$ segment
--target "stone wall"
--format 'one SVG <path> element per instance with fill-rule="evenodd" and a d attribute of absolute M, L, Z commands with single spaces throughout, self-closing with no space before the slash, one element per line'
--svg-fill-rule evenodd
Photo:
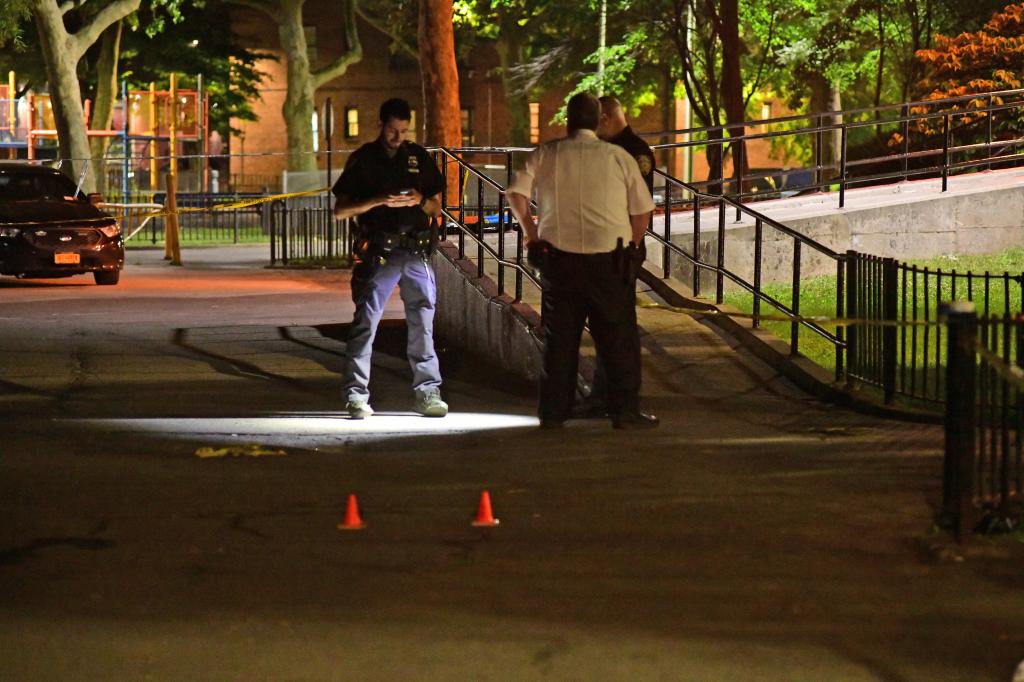
<path fill-rule="evenodd" d="M 977 192 L 950 193 L 911 197 L 884 205 L 860 208 L 855 205 L 821 214 L 782 220 L 783 224 L 833 250 L 842 253 L 849 249 L 871 255 L 908 260 L 955 254 L 959 255 L 992 253 L 1024 246 L 1024 185 Z M 748 222 L 734 224 L 734 212 L 729 211 L 726 229 L 725 266 L 748 281 L 753 281 L 754 245 L 754 226 Z M 791 282 L 793 274 L 793 238 L 765 226 L 762 253 L 762 282 Z M 718 257 L 718 229 L 717 212 L 705 211 L 702 216 L 701 255 L 704 262 L 715 264 Z M 801 273 L 804 278 L 836 273 L 836 262 L 804 245 L 801 249 Z M 676 223 L 673 227 L 673 242 L 690 253 L 693 246 L 692 228 Z M 691 282 L 692 268 L 684 259 L 673 256 L 673 275 L 686 282 Z M 661 273 L 661 247 L 648 239 L 648 267 L 657 273 Z M 714 290 L 714 275 L 706 271 L 702 277 L 703 294 L 708 297 Z M 661 231 L 659 216 L 654 229 Z"/>
<path fill-rule="evenodd" d="M 458 249 L 448 244 L 441 244 L 432 261 L 437 279 L 438 301 L 435 316 L 435 333 L 448 344 L 492 361 L 504 369 L 532 381 L 538 378 L 541 366 L 542 342 L 538 339 L 536 330 L 540 329 L 540 316 L 526 304 L 516 303 L 507 295 L 498 295 L 496 285 L 489 277 L 477 278 L 476 265 L 470 261 L 458 259 Z"/>

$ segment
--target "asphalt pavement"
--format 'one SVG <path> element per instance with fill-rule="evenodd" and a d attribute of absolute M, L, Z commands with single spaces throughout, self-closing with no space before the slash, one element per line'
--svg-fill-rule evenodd
<path fill-rule="evenodd" d="M 616 432 L 604 421 L 571 422 L 563 431 L 538 430 L 532 385 L 493 371 L 485 360 L 439 341 L 449 418 L 428 420 L 413 413 L 400 300 L 392 298 L 378 338 L 371 390 L 378 415 L 359 423 L 346 419 L 340 389 L 344 331 L 352 313 L 346 271 L 265 269 L 265 247 L 185 250 L 185 267 L 170 267 L 157 251 L 131 251 L 119 286 L 97 287 L 90 278 L 28 281 L 0 277 L 0 679 L 5 680 L 840 680 L 1009 682 L 1024 656 L 1024 543 L 1006 535 L 957 546 L 931 526 L 940 492 L 941 428 L 874 419 L 816 401 L 688 316 L 644 309 L 645 404 L 664 420 L 656 432 Z M 357 493 L 366 529 L 339 531 L 348 494 Z M 479 529 L 469 524 L 486 489 L 501 525 Z"/>

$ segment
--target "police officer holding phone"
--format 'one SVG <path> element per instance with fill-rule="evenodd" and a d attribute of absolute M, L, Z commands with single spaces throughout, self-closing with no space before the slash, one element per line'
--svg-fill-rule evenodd
<path fill-rule="evenodd" d="M 351 287 L 356 309 L 346 345 L 347 357 L 344 389 L 347 411 L 353 420 L 371 416 L 369 385 L 373 341 L 384 307 L 397 283 L 404 304 L 408 334 L 407 355 L 413 373 L 414 411 L 428 417 L 445 417 L 449 408 L 440 395 L 441 376 L 432 336 L 437 281 L 427 259 L 437 239 L 433 221 L 441 210 L 440 196 L 445 181 L 430 155 L 422 147 L 406 140 L 411 119 L 411 106 L 403 99 L 389 99 L 380 106 L 380 136 L 353 152 L 332 191 L 336 198 L 334 213 L 337 219 L 357 217 L 359 228 Z"/>

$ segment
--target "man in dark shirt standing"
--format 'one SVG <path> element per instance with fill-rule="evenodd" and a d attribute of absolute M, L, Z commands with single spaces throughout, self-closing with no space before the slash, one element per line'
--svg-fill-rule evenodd
<path fill-rule="evenodd" d="M 441 212 L 440 198 L 445 180 L 425 149 L 406 140 L 411 118 L 409 103 L 400 99 L 390 99 L 380 107 L 380 137 L 354 151 L 332 191 L 336 195 L 335 218 L 358 217 L 357 264 L 353 270 L 351 289 L 356 309 L 346 345 L 347 358 L 344 390 L 351 419 L 362 419 L 373 414 L 368 398 L 373 340 L 386 303 L 397 283 L 404 303 L 408 333 L 407 354 L 413 374 L 414 410 L 427 417 L 444 417 L 449 409 L 440 396 L 441 377 L 432 337 L 436 289 L 435 275 L 427 260 L 434 238 L 433 218 Z"/>
<path fill-rule="evenodd" d="M 650 146 L 639 137 L 628 124 L 624 111 L 618 99 L 612 96 L 603 96 L 599 98 L 601 106 L 601 112 L 597 134 L 603 140 L 621 147 L 627 151 L 636 161 L 649 190 L 653 191 L 653 173 L 655 166 L 655 158 Z"/>
<path fill-rule="evenodd" d="M 599 98 L 601 108 L 597 133 L 602 140 L 621 147 L 633 157 L 636 162 L 649 191 L 653 193 L 653 183 L 655 162 L 652 150 L 633 130 L 628 124 L 621 103 L 613 96 L 607 95 Z M 608 385 L 605 364 L 599 354 L 595 365 L 594 380 L 589 397 L 574 408 L 574 416 L 593 418 L 602 418 L 607 414 L 608 394 Z M 645 253 L 645 249 L 642 242 L 637 246 Z"/>

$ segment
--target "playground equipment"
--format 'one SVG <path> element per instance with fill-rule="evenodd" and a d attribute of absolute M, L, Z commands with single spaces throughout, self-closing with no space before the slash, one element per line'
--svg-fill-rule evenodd
<path fill-rule="evenodd" d="M 161 170 L 177 172 L 178 156 L 198 156 L 198 163 L 179 182 L 199 191 L 208 190 L 210 170 L 206 156 L 209 131 L 209 99 L 199 75 L 196 90 L 157 90 L 153 82 L 147 90 L 129 90 L 126 82 L 122 82 L 120 102 L 115 107 L 110 130 L 87 130 L 89 138 L 111 138 L 106 157 L 112 167 L 107 173 L 107 192 L 119 189 L 123 201 L 135 193 L 152 194 L 159 189 Z M 6 85 L 0 85 L 0 149 L 6 149 L 9 158 L 56 158 L 55 146 L 46 142 L 58 139 L 49 94 L 29 92 L 18 98 L 15 71 L 10 71 Z M 84 102 L 86 125 L 91 121 L 91 101 Z"/>

